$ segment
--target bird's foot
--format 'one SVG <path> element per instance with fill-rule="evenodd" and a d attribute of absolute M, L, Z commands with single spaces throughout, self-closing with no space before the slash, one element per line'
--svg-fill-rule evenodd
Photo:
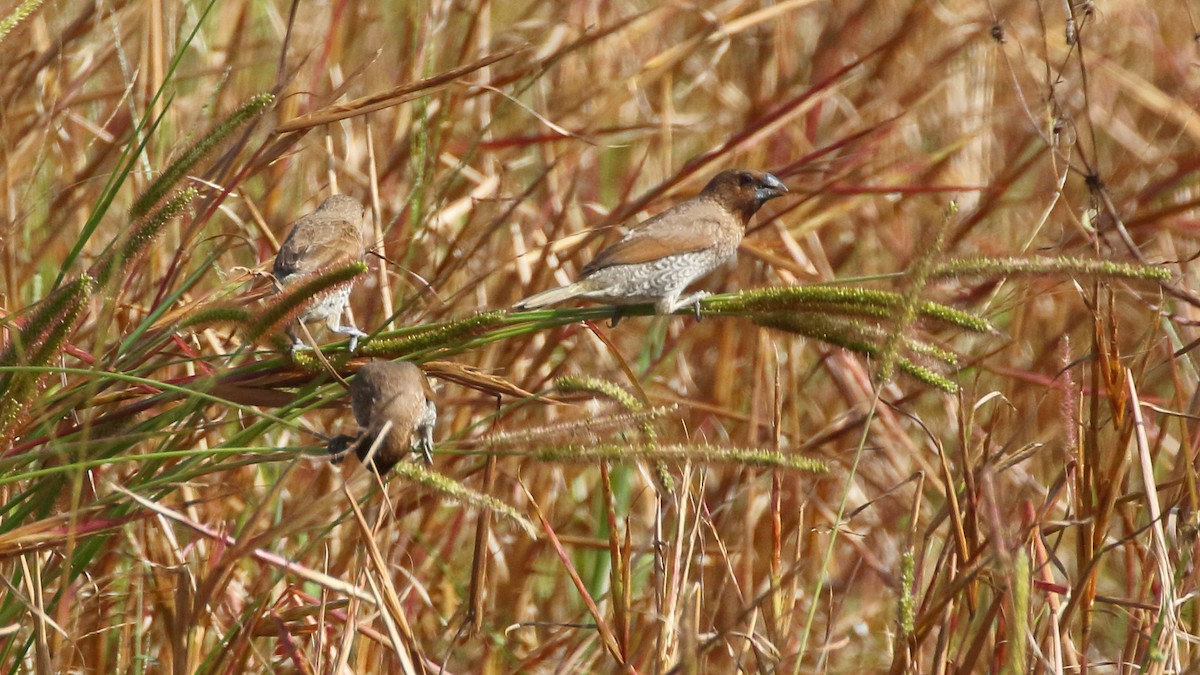
<path fill-rule="evenodd" d="M 433 433 L 437 417 L 437 411 L 435 403 L 431 400 L 427 400 L 425 406 L 425 412 L 419 424 L 418 429 L 419 436 L 414 447 L 416 451 L 420 452 L 424 460 L 427 465 L 433 465 L 432 451 L 434 446 Z"/>
<path fill-rule="evenodd" d="M 699 291 L 676 301 L 670 305 L 669 313 L 673 313 L 678 310 L 687 307 L 691 307 L 697 322 L 702 321 L 701 306 L 701 301 L 711 294 L 705 291 Z"/>
<path fill-rule="evenodd" d="M 356 351 L 358 344 L 360 338 L 368 337 L 368 334 L 353 326 L 342 326 L 332 329 L 334 332 L 349 336 L 348 347 L 348 351 L 352 353 Z"/>
<path fill-rule="evenodd" d="M 426 465 L 432 465 L 433 461 L 432 452 L 433 448 L 433 444 L 431 435 L 423 435 L 417 442 L 414 447 L 414 449 L 421 454 L 422 458 Z"/>
<path fill-rule="evenodd" d="M 620 307 L 614 307 L 614 311 L 610 319 L 609 324 L 610 328 L 616 328 L 622 318 L 622 311 Z"/>

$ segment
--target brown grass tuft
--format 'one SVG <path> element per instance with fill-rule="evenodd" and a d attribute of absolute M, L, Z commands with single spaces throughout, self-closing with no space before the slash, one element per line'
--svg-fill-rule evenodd
<path fill-rule="evenodd" d="M 480 0 L 385 3 L 49 3 L 13 2 L 0 19 L 0 555 L 0 663 L 6 671 L 183 672 L 1066 672 L 1179 672 L 1196 659 L 1197 415 L 1196 223 L 1200 217 L 1200 126 L 1195 110 L 1196 22 L 1185 3 L 856 2 L 496 3 Z M 775 171 L 792 190 L 757 215 L 736 263 L 706 279 L 705 318 L 650 318 L 634 307 L 614 329 L 603 306 L 510 312 L 513 301 L 571 279 L 618 227 L 694 194 L 714 172 L 735 165 Z M 353 357 L 336 346 L 297 361 L 260 339 L 299 305 L 271 304 L 260 285 L 286 226 L 334 191 L 356 195 L 374 211 L 377 243 L 351 298 L 357 324 L 374 334 Z M 427 364 L 440 414 L 434 472 L 412 465 L 381 483 L 369 472 L 325 462 L 325 439 L 353 428 L 340 380 L 372 356 Z"/>

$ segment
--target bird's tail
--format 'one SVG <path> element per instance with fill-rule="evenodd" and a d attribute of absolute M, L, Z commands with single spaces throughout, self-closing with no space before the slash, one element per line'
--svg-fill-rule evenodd
<path fill-rule="evenodd" d="M 519 301 L 513 307 L 517 309 L 533 309 L 543 307 L 565 301 L 580 296 L 589 290 L 588 286 L 581 282 L 575 282 L 569 285 L 541 292 Z"/>

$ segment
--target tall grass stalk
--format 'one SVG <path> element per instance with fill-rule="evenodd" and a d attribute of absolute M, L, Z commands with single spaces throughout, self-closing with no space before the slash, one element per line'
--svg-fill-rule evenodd
<path fill-rule="evenodd" d="M 1200 622 L 1190 550 L 1200 495 L 1195 477 L 1198 295 L 1193 251 L 1200 169 L 1188 93 L 1193 25 L 1184 6 L 1138 3 L 898 3 L 355 3 L 209 2 L 188 6 L 134 1 L 111 4 L 15 2 L 0 17 L 0 558 L 0 670 L 110 672 L 781 672 L 1095 671 L 1120 662 L 1160 671 L 1195 661 Z M 626 227 L 697 193 L 718 169 L 769 169 L 791 189 L 753 219 L 735 261 L 702 280 L 701 315 L 657 316 L 651 304 L 615 308 L 585 303 L 515 312 L 516 300 L 569 281 Z M 358 432 L 345 387 L 369 359 L 403 359 L 424 367 L 438 411 L 434 467 L 405 462 L 387 477 L 328 461 L 328 439 Z M 371 256 L 281 291 L 270 266 L 290 223 L 336 191 L 372 205 Z M 353 320 L 371 334 L 354 353 L 321 326 L 309 326 L 319 350 L 291 354 L 281 332 L 318 291 L 350 285 Z"/>

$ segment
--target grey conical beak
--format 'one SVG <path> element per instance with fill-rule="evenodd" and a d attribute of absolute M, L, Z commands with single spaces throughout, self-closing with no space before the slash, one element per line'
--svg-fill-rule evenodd
<path fill-rule="evenodd" d="M 766 201 L 780 196 L 788 192 L 788 188 L 776 177 L 769 173 L 764 173 L 760 185 L 756 189 L 756 196 L 759 201 Z"/>

